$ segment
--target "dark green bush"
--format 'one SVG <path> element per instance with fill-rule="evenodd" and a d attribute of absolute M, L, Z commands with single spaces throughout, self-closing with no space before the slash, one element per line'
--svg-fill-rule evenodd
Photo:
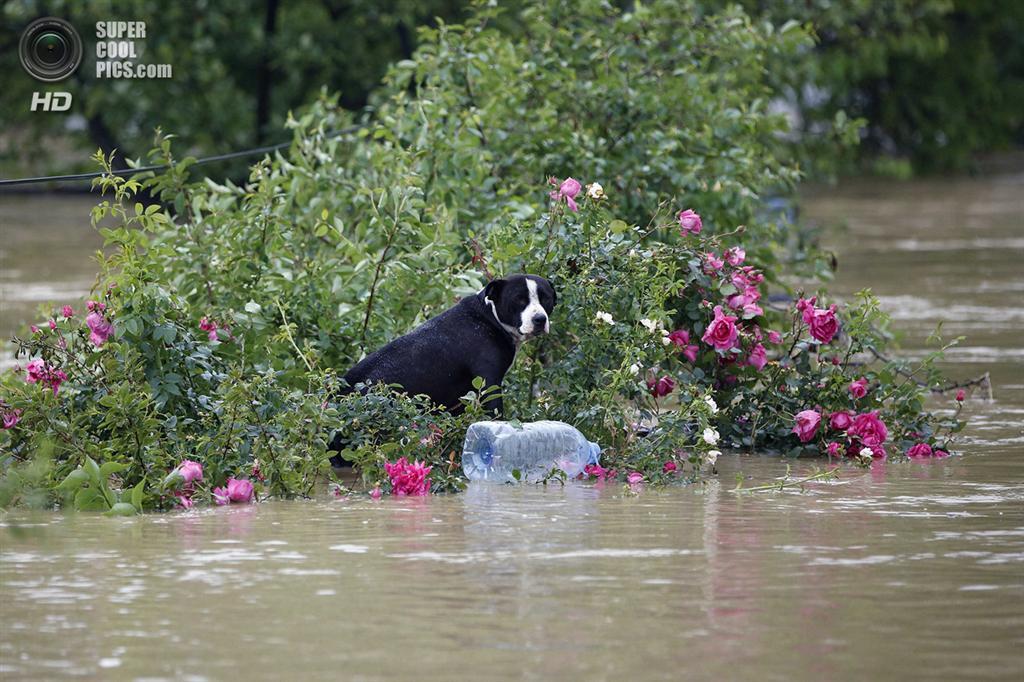
<path fill-rule="evenodd" d="M 525 32 L 517 39 L 491 28 L 495 10 L 482 6 L 470 23 L 425 32 L 415 60 L 394 66 L 363 132 L 338 137 L 327 134 L 352 122 L 328 95 L 289 123 L 295 139 L 289 151 L 254 165 L 247 184 L 188 183 L 189 159 L 175 159 L 169 137 L 159 136 L 153 158 L 175 164 L 168 174 L 125 180 L 107 175 L 98 183 L 107 196 L 92 219 L 113 218 L 118 226 L 101 230 L 113 252 L 104 262 L 90 322 L 60 315 L 19 340 L 19 355 L 45 362 L 3 377 L 3 410 L 19 419 L 0 436 L 6 474 L 58 498 L 69 486 L 91 504 L 118 498 L 91 494 L 78 467 L 109 464 L 113 490 L 140 486 L 148 507 L 167 507 L 182 497 L 181 461 L 199 461 L 205 477 L 187 484 L 189 496 L 208 493 L 229 478 L 251 477 L 266 496 L 308 495 L 327 472 L 325 445 L 335 427 L 343 429 L 366 483 L 388 485 L 382 464 L 401 456 L 428 461 L 434 491 L 460 488 L 460 439 L 487 396 L 470 394 L 462 417 L 431 410 L 422 400 L 379 392 L 336 399 L 337 376 L 365 353 L 482 287 L 489 274 L 532 271 L 550 277 L 560 295 L 550 335 L 524 346 L 504 389 L 510 419 L 557 418 L 575 424 L 605 447 L 605 465 L 655 481 L 669 480 L 666 461 L 693 477 L 717 456 L 716 447 L 764 448 L 819 455 L 832 439 L 857 455 L 863 442 L 823 428 L 804 444 L 791 434 L 797 411 L 882 411 L 891 454 L 921 440 L 943 446 L 956 424 L 925 413 L 919 384 L 896 379 L 897 366 L 863 368 L 863 355 L 884 345 L 884 318 L 869 296 L 840 312 L 842 334 L 816 342 L 792 304 L 768 305 L 768 293 L 790 293 L 793 275 L 822 275 L 828 270 L 782 213 L 766 210 L 766 196 L 788 194 L 801 175 L 779 142 L 786 122 L 767 110 L 766 54 L 805 48 L 804 31 L 753 23 L 737 9 L 707 16 L 671 1 L 645 4 L 626 14 L 598 2 L 584 2 L 570 15 L 542 2 L 524 12 Z M 716 313 L 733 305 L 738 330 L 729 347 L 713 348 L 700 340 Z M 549 196 L 549 175 L 593 182 L 577 196 L 578 213 Z M 704 217 L 700 235 L 682 233 L 675 214 L 688 207 Z M 867 396 L 854 402 L 845 387 L 863 373 L 873 385 Z M 143 184 L 168 207 L 133 203 Z M 929 358 L 918 376 L 937 383 Z M 40 452 L 52 453 L 42 474 L 35 463 Z"/>

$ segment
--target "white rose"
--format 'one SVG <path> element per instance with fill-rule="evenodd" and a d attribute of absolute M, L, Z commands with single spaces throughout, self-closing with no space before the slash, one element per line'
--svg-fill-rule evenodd
<path fill-rule="evenodd" d="M 707 444 L 712 445 L 717 445 L 720 438 L 719 432 L 715 429 L 711 427 L 707 427 L 703 432 L 703 439 Z"/>
<path fill-rule="evenodd" d="M 599 183 L 595 182 L 586 186 L 586 193 L 588 197 L 596 200 L 600 200 L 606 196 L 602 187 Z"/>
<path fill-rule="evenodd" d="M 602 322 L 607 324 L 612 327 L 615 323 L 611 314 L 603 311 L 598 311 L 595 316 L 595 322 Z"/>
<path fill-rule="evenodd" d="M 721 454 L 721 452 L 717 450 L 711 450 L 705 454 L 705 463 L 709 466 L 714 466 L 716 463 L 718 458 Z"/>
<path fill-rule="evenodd" d="M 706 396 L 704 400 L 708 406 L 712 414 L 718 413 L 719 409 L 715 401 L 712 396 Z"/>
<path fill-rule="evenodd" d="M 660 324 L 658 321 L 653 320 L 644 318 L 640 320 L 640 324 L 647 328 L 649 332 L 654 333 L 656 332 Z"/>
<path fill-rule="evenodd" d="M 629 368 L 630 373 L 634 376 L 638 375 L 640 371 L 641 367 L 638 363 L 633 363 Z"/>

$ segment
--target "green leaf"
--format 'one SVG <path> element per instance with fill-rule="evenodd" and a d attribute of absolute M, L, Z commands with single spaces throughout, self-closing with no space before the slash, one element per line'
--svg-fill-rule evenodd
<path fill-rule="evenodd" d="M 77 468 L 69 473 L 61 483 L 56 487 L 60 490 L 64 490 L 68 491 L 80 488 L 83 484 L 88 482 L 89 476 L 87 472 L 81 468 Z"/>
<path fill-rule="evenodd" d="M 99 473 L 102 480 L 106 480 L 110 475 L 124 470 L 128 468 L 126 464 L 110 461 L 100 466 Z"/>
<path fill-rule="evenodd" d="M 143 506 L 145 479 L 143 479 L 132 489 L 130 499 L 132 506 L 139 512 L 143 511 Z"/>
<path fill-rule="evenodd" d="M 106 511 L 111 506 L 103 495 L 95 488 L 90 487 L 81 489 L 75 496 L 74 501 L 75 508 L 80 511 Z"/>
<path fill-rule="evenodd" d="M 161 483 L 161 487 L 165 489 L 174 488 L 183 483 L 185 479 L 177 469 L 175 469 L 164 478 Z"/>
<path fill-rule="evenodd" d="M 83 467 L 89 478 L 94 484 L 99 484 L 102 479 L 100 468 L 92 458 L 87 456 Z"/>
<path fill-rule="evenodd" d="M 125 329 L 131 336 L 138 336 L 142 329 L 142 324 L 138 317 L 133 316 L 125 317 L 122 323 Z"/>
<path fill-rule="evenodd" d="M 156 327 L 153 331 L 153 339 L 171 344 L 174 340 L 176 335 L 176 330 L 174 326 L 170 324 L 165 324 Z"/>
<path fill-rule="evenodd" d="M 104 514 L 107 516 L 122 516 L 124 517 L 137 515 L 137 511 L 136 507 L 129 503 L 125 502 L 117 502 Z"/>

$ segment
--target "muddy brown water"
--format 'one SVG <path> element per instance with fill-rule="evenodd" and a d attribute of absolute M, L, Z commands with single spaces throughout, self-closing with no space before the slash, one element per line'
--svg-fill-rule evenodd
<path fill-rule="evenodd" d="M 0 518 L 0 670 L 4 679 L 495 679 L 695 679 L 700 680 L 1021 679 L 1024 666 L 1024 294 L 1024 174 L 906 183 L 861 182 L 813 193 L 803 211 L 807 219 L 846 226 L 828 233 L 841 263 L 833 291 L 847 295 L 869 285 L 895 315 L 908 354 L 920 353 L 934 324 L 944 319 L 946 336 L 968 336 L 945 365 L 957 379 L 991 371 L 996 399 L 969 398 L 962 456 L 913 463 L 877 462 L 870 470 L 844 469 L 838 482 L 782 493 L 738 495 L 730 491 L 739 473 L 751 484 L 770 482 L 785 473 L 786 462 L 771 456 L 723 455 L 718 479 L 707 484 L 627 495 L 618 485 L 492 487 L 473 484 L 465 494 L 423 499 L 323 499 L 114 519 L 90 515 L 12 512 Z M 95 274 L 82 252 L 98 246 L 85 221 L 87 199 L 0 197 L 4 336 L 41 301 L 81 295 Z"/>

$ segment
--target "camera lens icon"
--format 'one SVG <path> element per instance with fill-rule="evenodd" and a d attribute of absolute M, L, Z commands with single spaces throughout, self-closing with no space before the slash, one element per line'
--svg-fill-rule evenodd
<path fill-rule="evenodd" d="M 82 42 L 74 28 L 66 20 L 50 17 L 34 20 L 22 33 L 19 45 L 19 56 L 23 67 L 32 77 L 44 82 L 56 82 L 67 78 L 80 64 L 83 54 Z"/>

